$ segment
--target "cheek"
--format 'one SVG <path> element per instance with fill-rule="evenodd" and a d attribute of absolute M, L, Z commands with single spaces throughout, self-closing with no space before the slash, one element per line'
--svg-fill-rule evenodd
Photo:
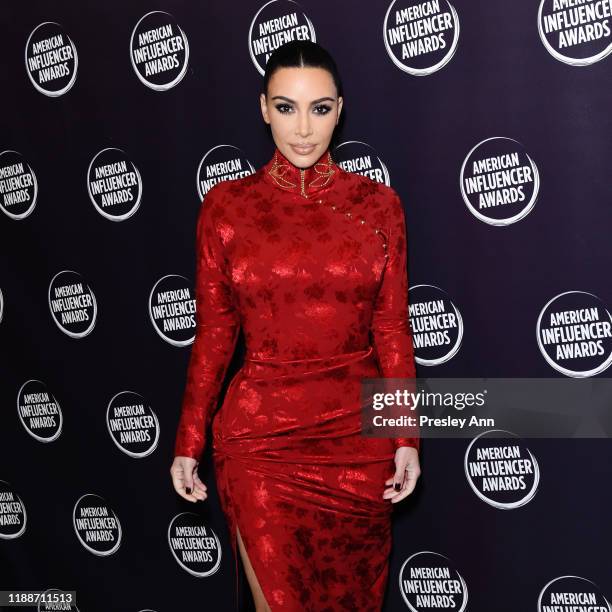
<path fill-rule="evenodd" d="M 336 124 L 336 112 L 332 111 L 325 116 L 319 118 L 318 124 L 319 132 L 324 133 L 332 132 Z"/>
<path fill-rule="evenodd" d="M 292 122 L 288 116 L 280 116 L 279 113 L 269 114 L 270 121 L 270 125 L 273 132 L 277 134 L 282 134 L 286 133 L 290 131 L 292 127 Z"/>

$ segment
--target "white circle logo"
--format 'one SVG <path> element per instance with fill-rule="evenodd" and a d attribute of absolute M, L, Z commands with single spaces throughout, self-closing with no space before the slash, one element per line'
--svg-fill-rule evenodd
<path fill-rule="evenodd" d="M 492 430 L 478 435 L 472 440 L 465 453 L 464 466 L 466 477 L 470 486 L 479 498 L 495 508 L 504 509 L 515 509 L 528 503 L 536 494 L 540 477 L 539 466 L 534 456 L 521 440 L 511 432 L 505 432 L 510 439 L 501 439 L 491 435 L 502 430 Z"/>
<path fill-rule="evenodd" d="M 26 431 L 37 441 L 47 443 L 56 440 L 62 432 L 63 416 L 59 403 L 43 382 L 36 380 L 28 380 L 22 385 L 17 395 L 17 409 L 19 418 Z"/>
<path fill-rule="evenodd" d="M 612 364 L 612 314 L 598 297 L 591 293 L 580 291 L 568 291 L 552 298 L 541 311 L 538 317 L 536 328 L 538 346 L 542 354 L 551 367 L 567 376 L 579 378 L 594 376 L 606 370 Z"/>
<path fill-rule="evenodd" d="M 365 176 L 377 182 L 390 186 L 390 178 L 388 168 L 370 145 L 360 141 L 347 141 L 338 145 L 334 150 L 332 156 L 337 165 L 346 171 Z"/>
<path fill-rule="evenodd" d="M 459 311 L 446 292 L 436 286 L 422 284 L 409 288 L 409 319 L 412 333 L 415 355 L 415 361 L 419 364 L 429 366 L 439 365 L 451 359 L 459 350 L 463 336 L 463 321 Z"/>
<path fill-rule="evenodd" d="M 170 549 L 175 559 L 182 568 L 194 577 L 207 577 L 217 572 L 221 566 L 222 550 L 218 536 L 210 527 L 206 526 L 199 515 L 189 512 L 185 512 L 174 517 L 168 528 L 168 541 Z"/>
<path fill-rule="evenodd" d="M 538 612 L 545 612 L 549 610 L 591 610 L 601 612 L 605 610 L 612 612 L 612 606 L 595 583 L 588 579 L 572 575 L 565 575 L 556 578 L 547 583 L 539 594 L 537 606 Z"/>
<path fill-rule="evenodd" d="M 67 92 L 73 85 L 77 77 L 78 57 L 76 47 L 61 25 L 54 22 L 43 22 L 32 31 L 27 40 L 25 50 L 25 63 L 28 76 L 37 91 L 51 97 L 57 97 Z"/>
<path fill-rule="evenodd" d="M 313 24 L 297 3 L 292 0 L 271 0 L 260 8 L 251 22 L 248 35 L 249 47 L 249 52 L 253 63 L 259 72 L 263 76 L 265 72 L 265 67 L 272 52 L 287 42 L 294 40 L 310 40 L 316 43 L 316 36 Z"/>
<path fill-rule="evenodd" d="M 387 53 L 395 65 L 403 71 L 414 76 L 424 76 L 432 74 L 446 65 L 452 58 L 457 48 L 460 28 L 458 15 L 455 9 L 447 0 L 435 1 L 393 0 L 389 6 L 385 15 L 383 25 L 383 39 Z"/>
<path fill-rule="evenodd" d="M 131 391 L 124 391 L 117 394 L 110 400 L 106 414 L 106 422 L 108 431 L 113 441 L 118 448 L 127 455 L 134 458 L 142 458 L 148 456 L 157 448 L 160 432 L 159 422 L 156 415 L 141 395 Z"/>
<path fill-rule="evenodd" d="M 94 293 L 88 284 L 84 282 L 80 274 L 70 270 L 65 270 L 56 274 L 52 279 L 49 285 L 48 296 L 48 301 L 51 314 L 54 321 L 61 331 L 74 338 L 82 338 L 88 335 L 94 328 L 97 316 L 97 305 Z"/>
<path fill-rule="evenodd" d="M 31 214 L 35 207 L 38 191 L 38 187 L 36 177 L 31 167 L 19 152 L 7 150 L 0 153 L 0 209 L 10 218 L 14 220 L 22 220 Z"/>
<path fill-rule="evenodd" d="M 123 150 L 116 148 L 106 148 L 97 153 L 89 164 L 87 176 L 87 186 L 89 197 L 97 211 L 104 217 L 112 221 L 122 221 L 128 219 L 138 210 L 142 196 L 142 181 L 139 171 Z"/>
<path fill-rule="evenodd" d="M 558 61 L 574 66 L 587 66 L 604 59 L 612 52 L 612 35 L 609 23 L 611 12 L 609 2 L 569 2 L 565 0 L 541 0 L 538 11 L 538 31 L 542 42 L 549 53 Z"/>
<path fill-rule="evenodd" d="M 189 45 L 185 34 L 171 14 L 161 11 L 151 11 L 143 16 L 134 27 L 130 39 L 130 57 L 133 69 L 140 81 L 148 87 L 156 91 L 167 91 L 179 83 L 185 75 L 188 67 L 189 53 Z"/>
<path fill-rule="evenodd" d="M 37 607 L 37 612 L 45 612 L 58 609 L 70 612 L 79 612 L 79 609 L 73 601 L 71 601 L 66 591 L 58 588 L 49 588 L 44 591 L 44 598 L 41 598 Z"/>
<path fill-rule="evenodd" d="M 207 152 L 199 162 L 197 170 L 197 192 L 200 203 L 213 185 L 225 180 L 232 180 L 254 174 L 255 169 L 251 163 L 242 152 L 241 150 L 234 146 L 225 144 L 221 144 L 214 147 Z"/>
<path fill-rule="evenodd" d="M 492 137 L 481 142 L 471 149 L 462 164 L 460 176 L 460 188 L 463 199 L 471 213 L 479 220 L 494 226 L 507 226 L 524 218 L 533 208 L 536 202 L 539 190 L 539 175 L 537 167 L 520 143 L 510 138 L 502 137 Z"/>
<path fill-rule="evenodd" d="M 21 499 L 7 482 L 0 480 L 0 538 L 5 540 L 17 538 L 25 532 L 27 520 L 25 505 Z"/>
<path fill-rule="evenodd" d="M 150 293 L 149 300 L 149 315 L 155 330 L 162 339 L 174 346 L 179 347 L 186 346 L 193 343 L 195 337 L 196 321 L 196 302 L 186 278 L 179 275 L 166 275 L 157 281 Z"/>
<path fill-rule="evenodd" d="M 410 556 L 402 565 L 399 572 L 399 586 L 402 597 L 411 612 L 423 612 L 433 609 L 442 609 L 454 612 L 463 612 L 466 608 L 468 597 L 468 591 L 465 581 L 449 559 L 443 555 L 430 551 L 420 551 Z"/>
<path fill-rule="evenodd" d="M 86 550 L 98 556 L 108 556 L 116 552 L 120 546 L 122 539 L 122 531 L 119 519 L 103 498 L 94 494 L 85 494 L 78 499 L 73 510 L 73 526 L 78 540 Z"/>

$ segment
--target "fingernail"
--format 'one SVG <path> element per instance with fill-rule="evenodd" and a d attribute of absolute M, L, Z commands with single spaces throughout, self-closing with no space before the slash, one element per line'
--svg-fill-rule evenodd
<path fill-rule="evenodd" d="M 400 484 L 399 482 L 394 484 L 394 487 L 396 491 L 399 491 L 401 487 L 401 482 Z"/>
<path fill-rule="evenodd" d="M 186 487 L 186 492 L 187 494 L 191 494 L 191 489 L 190 487 Z"/>

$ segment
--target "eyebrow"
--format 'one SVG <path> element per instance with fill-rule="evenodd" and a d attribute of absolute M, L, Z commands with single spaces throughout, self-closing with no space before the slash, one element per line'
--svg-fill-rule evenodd
<path fill-rule="evenodd" d="M 322 97 L 311 102 L 311 105 L 317 104 L 324 101 L 328 100 L 333 102 L 337 100 L 336 99 L 332 97 Z M 272 97 L 272 100 L 278 99 L 282 99 L 291 103 L 295 103 L 295 100 L 293 100 L 285 96 L 278 95 Z"/>

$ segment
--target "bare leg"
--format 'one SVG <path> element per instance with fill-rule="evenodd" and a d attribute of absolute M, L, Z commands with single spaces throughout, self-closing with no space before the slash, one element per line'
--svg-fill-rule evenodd
<path fill-rule="evenodd" d="M 238 546 L 247 577 L 253 596 L 256 609 L 256 612 L 271 612 L 269 605 L 268 605 L 263 592 L 254 571 L 243 543 L 238 527 L 236 526 Z"/>

